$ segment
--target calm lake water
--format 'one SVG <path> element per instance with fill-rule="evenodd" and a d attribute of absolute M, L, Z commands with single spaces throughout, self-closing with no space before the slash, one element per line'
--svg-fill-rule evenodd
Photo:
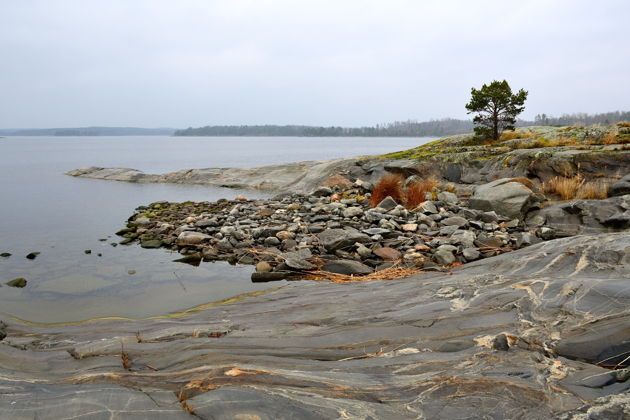
<path fill-rule="evenodd" d="M 225 263 L 202 263 L 198 268 L 171 261 L 179 256 L 166 250 L 147 250 L 135 245 L 112 247 L 120 239 L 114 235 L 138 206 L 161 200 L 176 201 L 213 201 L 242 194 L 249 198 L 266 197 L 264 193 L 211 187 L 161 184 L 138 184 L 77 178 L 64 175 L 65 171 L 84 166 L 125 167 L 138 169 L 148 173 L 160 173 L 192 168 L 225 167 L 248 167 L 297 161 L 315 160 L 392 152 L 418 146 L 433 138 L 276 138 L 212 137 L 191 138 L 152 136 L 104 137 L 0 137 L 0 251 L 14 254 L 8 258 L 0 258 L 0 316 L 13 316 L 36 322 L 61 322 L 108 316 L 142 317 L 176 312 L 187 308 L 278 285 L 250 283 L 251 266 L 231 266 Z M 7 287 L 3 283 L 17 277 L 25 277 L 29 283 L 22 289 Z M 24 257 L 33 250 L 41 253 L 35 260 L 29 260 Z"/>

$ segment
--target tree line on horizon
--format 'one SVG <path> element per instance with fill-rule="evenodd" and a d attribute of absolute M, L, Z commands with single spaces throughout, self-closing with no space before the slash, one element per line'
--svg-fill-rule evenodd
<path fill-rule="evenodd" d="M 466 120 L 450 118 L 446 118 L 420 122 L 414 120 L 400 121 L 372 126 L 360 127 L 344 127 L 336 126 L 324 127 L 300 125 L 221 125 L 182 129 L 175 131 L 174 136 L 284 136 L 307 137 L 438 137 L 469 133 L 473 131 L 474 126 L 472 120 Z M 536 126 L 541 125 L 558 126 L 611 124 L 622 121 L 630 121 L 630 111 L 615 111 L 606 113 L 592 114 L 583 113 L 563 114 L 557 118 L 546 114 L 536 114 L 534 121 L 518 120 L 515 126 Z"/>

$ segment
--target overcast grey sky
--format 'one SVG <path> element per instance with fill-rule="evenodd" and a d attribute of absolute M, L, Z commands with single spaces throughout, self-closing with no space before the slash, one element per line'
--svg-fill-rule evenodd
<path fill-rule="evenodd" d="M 629 34 L 630 2 L 622 0 L 447 1 L 345 0 L 328 1 L 202 0 L 0 1 L 0 128 L 85 126 L 92 125 L 163 127 L 181 127 L 221 124 L 301 124 L 356 126 L 410 119 L 423 120 L 446 117 L 466 118 L 465 107 L 471 88 L 496 79 L 507 79 L 513 89 L 524 88 L 530 92 L 523 117 L 532 119 L 536 113 L 599 112 L 630 109 L 630 38 Z"/>

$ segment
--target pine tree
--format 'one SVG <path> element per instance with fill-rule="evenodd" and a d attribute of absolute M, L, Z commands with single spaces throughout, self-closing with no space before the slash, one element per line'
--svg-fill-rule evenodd
<path fill-rule="evenodd" d="M 513 130 L 517 115 L 521 113 L 525 108 L 524 103 L 527 98 L 528 92 L 521 88 L 516 94 L 512 94 L 512 90 L 506 80 L 501 81 L 494 81 L 488 85 L 485 84 L 478 90 L 473 87 L 471 90 L 471 102 L 465 105 L 469 113 L 478 113 L 473 119 L 475 126 L 474 131 L 478 136 L 498 140 L 501 134 L 505 130 Z"/>

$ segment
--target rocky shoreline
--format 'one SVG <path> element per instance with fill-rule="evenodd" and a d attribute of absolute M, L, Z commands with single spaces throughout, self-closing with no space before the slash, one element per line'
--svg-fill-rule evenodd
<path fill-rule="evenodd" d="M 351 280 L 342 276 L 354 276 L 358 279 L 387 278 L 390 267 L 408 269 L 401 274 L 409 275 L 416 271 L 446 271 L 454 266 L 493 256 L 547 240 L 580 234 L 621 231 L 630 227 L 630 195 L 601 200 L 584 200 L 553 205 L 540 209 L 542 197 L 513 179 L 502 179 L 478 188 L 470 199 L 461 199 L 451 192 L 443 191 L 429 193 L 436 200 L 426 200 L 410 211 L 389 197 L 373 208 L 368 205 L 370 193 L 361 180 L 344 187 L 320 187 L 308 194 L 287 194 L 268 200 L 221 200 L 217 202 L 191 203 L 156 202 L 139 208 L 118 235 L 123 236 L 122 244 L 137 242 L 144 248 L 166 248 L 183 254 L 177 261 L 194 264 L 204 261 L 222 260 L 243 264 L 256 264 L 256 272 L 252 274 L 252 281 L 271 281 L 289 278 L 331 278 Z M 489 208 L 501 210 L 498 214 Z"/>

